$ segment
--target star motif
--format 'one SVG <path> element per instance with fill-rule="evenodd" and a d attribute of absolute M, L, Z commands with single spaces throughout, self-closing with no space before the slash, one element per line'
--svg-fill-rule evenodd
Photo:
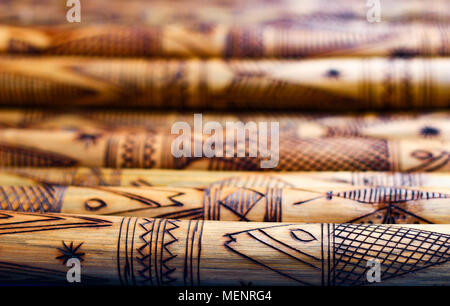
<path fill-rule="evenodd" d="M 82 255 L 83 256 L 86 254 L 81 252 L 77 252 L 82 245 L 84 243 L 80 243 L 78 246 L 74 247 L 73 242 L 70 243 L 70 245 L 66 245 L 64 241 L 62 241 L 63 247 L 64 248 L 56 248 L 63 254 L 55 258 L 57 259 L 61 259 L 63 260 L 63 264 L 66 264 L 69 259 L 74 258 L 78 259 L 80 262 L 83 261 Z"/>

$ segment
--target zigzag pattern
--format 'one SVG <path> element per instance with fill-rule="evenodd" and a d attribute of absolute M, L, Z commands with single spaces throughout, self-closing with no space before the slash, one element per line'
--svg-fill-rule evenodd
<path fill-rule="evenodd" d="M 155 162 L 152 157 L 154 153 L 153 142 L 153 137 L 151 134 L 141 135 L 136 135 L 130 134 L 125 136 L 125 140 L 122 146 L 123 151 L 121 155 L 122 162 L 121 167 L 126 168 L 151 168 L 155 166 Z"/>
<path fill-rule="evenodd" d="M 154 224 L 154 220 L 143 218 L 147 222 L 139 224 L 141 228 L 146 231 L 138 237 L 143 242 L 142 246 L 137 249 L 139 255 L 136 259 L 143 268 L 137 272 L 143 280 L 140 282 L 144 285 L 153 285 L 153 284 L 150 266 L 151 268 L 151 241 L 153 232 Z"/>
<path fill-rule="evenodd" d="M 170 268 L 169 262 L 177 256 L 176 253 L 174 256 L 170 250 L 169 246 L 178 240 L 171 232 L 171 231 L 180 227 L 174 222 L 179 222 L 176 220 L 166 220 L 164 228 L 163 238 L 162 243 L 163 250 L 160 261 L 161 267 L 161 274 L 160 276 L 161 280 L 161 284 L 169 284 L 177 280 L 171 275 L 177 268 Z M 164 233 L 170 236 L 170 240 L 166 242 Z M 170 227 L 167 227 L 167 224 L 170 224 Z"/>
<path fill-rule="evenodd" d="M 177 254 L 173 254 L 170 249 L 170 245 L 171 245 L 179 240 L 173 235 L 172 231 L 180 227 L 175 223 L 179 220 L 170 220 L 164 219 L 158 220 L 148 219 L 144 218 L 145 222 L 140 224 L 140 227 L 145 230 L 139 237 L 139 238 L 143 244 L 137 249 L 138 254 L 137 261 L 142 267 L 138 272 L 138 273 L 142 279 L 140 284 L 147 285 L 168 285 L 177 280 L 177 278 L 172 275 L 176 268 L 174 267 L 170 267 L 170 261 L 177 257 Z M 156 234 L 154 238 L 154 233 Z"/>

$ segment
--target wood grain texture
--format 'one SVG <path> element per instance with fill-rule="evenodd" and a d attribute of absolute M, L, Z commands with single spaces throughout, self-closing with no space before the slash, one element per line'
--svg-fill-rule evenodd
<path fill-rule="evenodd" d="M 218 122 L 225 126 L 226 122 L 241 122 L 245 124 L 251 122 L 279 122 L 280 129 L 283 134 L 294 134 L 301 138 L 336 137 L 370 137 L 390 139 L 406 139 L 410 138 L 419 139 L 450 140 L 450 111 L 415 112 L 363 113 L 337 114 L 327 113 L 281 112 L 213 112 L 202 112 L 203 124 L 212 121 Z M 194 115 L 190 112 L 134 110 L 125 109 L 121 110 L 93 109 L 82 108 L 74 110 L 47 108 L 1 108 L 0 113 L 0 127 L 9 128 L 14 128 L 79 130 L 86 132 L 92 131 L 96 133 L 102 131 L 141 132 L 145 131 L 160 132 L 170 132 L 172 125 L 176 122 L 184 121 L 193 126 L 194 122 Z"/>
<path fill-rule="evenodd" d="M 174 187 L 62 187 L 45 185 L 41 186 L 0 186 L 0 209 L 5 210 L 32 212 L 56 212 L 82 214 L 116 215 L 140 217 L 214 220 L 229 221 L 278 222 L 311 222 L 387 224 L 429 224 L 433 223 L 442 224 L 450 223 L 450 189 L 446 188 L 395 187 L 383 186 L 356 186 L 348 187 L 331 185 L 327 187 L 278 188 L 274 187 L 243 187 L 213 186 L 205 189 Z"/>
<path fill-rule="evenodd" d="M 336 137 L 302 138 L 296 134 L 280 131 L 279 148 L 279 164 L 274 168 L 260 168 L 261 157 L 184 157 L 176 158 L 170 153 L 173 139 L 178 136 L 165 133 L 94 132 L 42 130 L 22 129 L 1 129 L 0 134 L 0 166 L 67 167 L 81 166 L 92 167 L 135 168 L 146 168 L 249 171 L 269 170 L 306 171 L 403 171 L 444 172 L 450 170 L 450 142 L 446 141 L 427 139 L 418 140 L 412 139 L 393 140 L 380 138 L 356 137 Z M 200 142 L 201 138 L 193 137 L 195 142 Z M 247 149 L 250 145 L 242 143 Z"/>
<path fill-rule="evenodd" d="M 160 26 L 92 25 L 81 25 L 74 27 L 46 27 L 48 28 L 0 26 L 0 53 L 32 55 L 63 55 L 137 57 L 188 57 L 261 58 L 295 58 L 341 56 L 385 56 L 389 57 L 404 56 L 449 56 L 450 48 L 448 41 L 448 32 L 445 27 L 436 24 L 410 23 L 373 25 L 368 23 L 359 27 L 352 27 L 347 24 L 337 24 L 332 28 L 308 26 L 299 27 L 285 26 L 238 25 L 232 26 L 225 25 L 191 26 L 177 24 Z"/>
<path fill-rule="evenodd" d="M 99 284 L 146 285 L 158 286 L 177 285 L 305 285 L 332 286 L 369 285 L 366 276 L 368 270 L 367 261 L 374 258 L 379 260 L 381 271 L 381 282 L 371 284 L 384 285 L 446 285 L 449 280 L 449 225 L 404 225 L 320 224 L 255 223 L 236 222 L 184 221 L 169 219 L 103 217 L 59 214 L 30 214 L 2 212 L 0 222 L 0 241 L 2 248 L 0 255 L 0 282 L 11 284 L 67 284 L 66 275 L 69 268 L 64 264 L 70 257 L 81 260 L 81 285 Z"/>
<path fill-rule="evenodd" d="M 444 108 L 450 106 L 450 89 L 449 82 L 450 61 L 445 58 L 423 58 L 401 59 L 375 58 L 342 58 L 299 60 L 196 60 L 163 60 L 50 57 L 46 58 L 4 57 L 0 59 L 0 104 L 12 106 L 22 105 L 81 106 L 126 106 L 181 109 L 291 109 L 314 110 L 362 110 Z"/>
<path fill-rule="evenodd" d="M 301 188 L 320 187 L 318 188 L 335 187 L 370 186 L 375 187 L 379 186 L 396 187 L 427 187 L 435 188 L 448 187 L 450 178 L 448 173 L 424 173 L 378 172 L 335 172 L 319 171 L 299 172 L 295 171 L 287 172 L 268 172 L 260 173 L 240 171 L 218 171 L 154 169 L 122 169 L 100 168 L 45 168 L 23 167 L 0 167 L 0 186 L 14 185 L 25 186 L 44 184 L 55 185 L 92 186 L 157 186 L 206 188 L 212 186 L 245 187 L 251 188 L 256 187 Z"/>

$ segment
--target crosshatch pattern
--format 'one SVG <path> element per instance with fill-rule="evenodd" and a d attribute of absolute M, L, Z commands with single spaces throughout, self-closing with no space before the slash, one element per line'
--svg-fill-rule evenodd
<path fill-rule="evenodd" d="M 335 285 L 359 285 L 367 282 L 366 275 L 367 270 L 366 263 L 369 259 L 379 259 L 381 266 L 381 281 L 396 277 L 449 261 L 450 257 L 449 249 L 450 245 L 449 239 L 450 235 L 404 227 L 397 227 L 381 225 L 369 225 L 341 224 L 335 226 L 334 235 L 334 267 L 333 272 Z"/>

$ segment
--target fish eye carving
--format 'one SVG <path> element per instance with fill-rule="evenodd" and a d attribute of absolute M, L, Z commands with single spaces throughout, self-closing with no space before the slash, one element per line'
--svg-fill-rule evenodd
<path fill-rule="evenodd" d="M 96 211 L 102 208 L 107 206 L 107 204 L 102 200 L 97 198 L 93 198 L 85 201 L 85 209 L 89 211 Z"/>
<path fill-rule="evenodd" d="M 303 242 L 310 242 L 316 240 L 317 240 L 312 234 L 304 230 L 300 229 L 293 229 L 289 231 L 293 239 Z"/>
<path fill-rule="evenodd" d="M 411 155 L 416 158 L 420 160 L 426 160 L 432 158 L 433 158 L 433 154 L 430 152 L 423 150 L 415 150 Z"/>

